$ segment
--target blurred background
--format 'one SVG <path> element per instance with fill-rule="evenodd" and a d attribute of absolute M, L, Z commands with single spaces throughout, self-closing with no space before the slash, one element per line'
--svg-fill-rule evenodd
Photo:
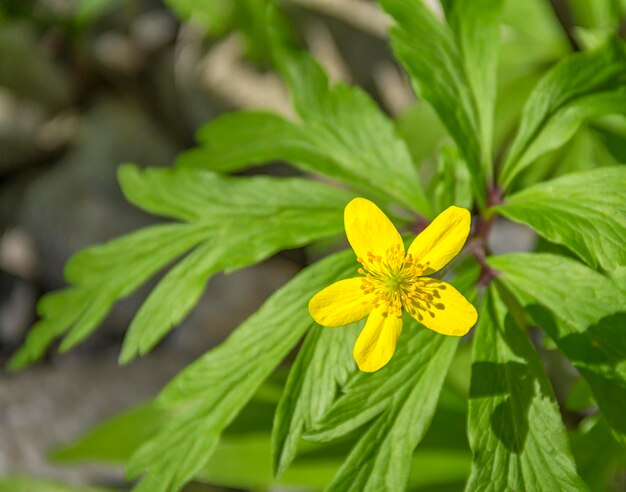
<path fill-rule="evenodd" d="M 171 166 L 179 152 L 194 146 L 194 133 L 206 122 L 225 112 L 245 108 L 264 108 L 290 115 L 287 91 L 272 69 L 264 22 L 265 0 L 0 0 L 0 363 L 4 365 L 36 319 L 35 303 L 42 294 L 64 286 L 63 265 L 75 251 L 129 232 L 156 221 L 125 202 L 115 180 L 116 167 L 127 161 L 153 166 Z M 46 476 L 70 484 L 124 486 L 121 468 L 91 465 L 65 466 L 49 462 L 49 453 L 114 414 L 150 399 L 178 370 L 222 340 L 270 294 L 309 261 L 307 251 L 289 251 L 253 268 L 213 279 L 194 313 L 147 358 L 121 368 L 116 362 L 123 333 L 152 284 L 116 307 L 95 335 L 67 355 L 50 354 L 45 361 L 19 374 L 0 373 L 0 475 L 12 474 Z M 374 3 L 364 0 L 281 0 L 279 6 L 284 34 L 311 50 L 335 80 L 343 80 L 363 86 L 397 122 L 427 180 L 432 177 L 437 153 L 447 137 L 431 109 L 416 100 L 386 43 L 387 20 Z M 504 11 L 496 139 L 501 144 L 510 137 L 524 101 L 537 79 L 567 53 L 599 43 L 608 33 L 625 28 L 614 8 L 624 7 L 618 2 L 574 0 L 509 0 Z M 624 121 L 607 121 L 583 127 L 570 146 L 546 158 L 564 162 L 562 152 L 569 152 L 568 166 L 584 167 L 587 157 L 608 162 L 626 162 Z M 535 238 L 504 225 L 494 239 L 496 251 L 514 242 L 529 250 Z M 254 171 L 285 175 L 295 172 L 284 164 L 274 163 Z M 188 490 L 223 490 L 197 483 Z M 433 10 L 441 11 L 436 1 L 430 1 Z"/>

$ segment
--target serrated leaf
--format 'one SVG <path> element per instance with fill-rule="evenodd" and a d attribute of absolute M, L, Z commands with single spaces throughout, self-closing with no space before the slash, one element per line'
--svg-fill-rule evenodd
<path fill-rule="evenodd" d="M 446 374 L 459 341 L 457 337 L 446 337 L 424 329 L 412 319 L 404 319 L 405 326 L 397 350 L 389 364 L 375 374 L 357 373 L 343 389 L 345 394 L 335 401 L 321 421 L 305 437 L 317 441 L 326 442 L 346 437 L 364 424 L 375 419 L 361 437 L 327 490 L 348 491 L 362 491 L 403 490 L 406 486 L 410 471 L 410 456 L 429 428 Z M 453 282 L 458 289 L 467 293 L 472 291 L 479 273 L 474 264 L 463 271 Z"/>
<path fill-rule="evenodd" d="M 459 148 L 472 174 L 476 198 L 481 204 L 484 199 L 487 178 L 491 171 L 490 147 L 492 135 L 493 107 L 495 94 L 490 88 L 495 82 L 495 66 L 497 59 L 498 20 L 501 1 L 497 0 L 449 2 L 444 2 L 453 30 L 437 19 L 422 2 L 408 2 L 401 0 L 381 0 L 381 4 L 397 23 L 391 30 L 391 39 L 395 54 L 410 75 L 416 92 L 433 106 Z"/>
<path fill-rule="evenodd" d="M 318 238 L 337 234 L 343 229 L 342 209 L 353 195 L 326 185 L 297 178 L 278 178 L 259 176 L 248 178 L 236 178 L 198 170 L 154 170 L 141 171 L 133 167 L 123 167 L 120 171 L 121 184 L 128 199 L 149 212 L 185 220 L 195 220 L 215 230 L 214 234 L 167 274 L 153 291 L 132 322 L 125 340 L 120 360 L 126 363 L 138 354 L 146 354 L 172 328 L 182 321 L 199 299 L 209 278 L 215 273 L 222 270 L 231 271 L 260 261 L 282 249 L 296 247 Z"/>
<path fill-rule="evenodd" d="M 337 401 L 320 425 L 335 430 L 324 434 L 318 433 L 317 437 L 327 439 L 358 425 L 382 412 L 364 433 L 328 487 L 328 491 L 389 491 L 404 490 L 409 476 L 411 455 L 427 431 L 433 416 L 442 384 L 458 343 L 458 338 L 446 337 L 421 328 L 417 323 L 405 320 L 405 331 L 411 338 L 405 341 L 405 350 L 401 351 L 399 347 L 390 364 L 372 376 L 379 376 L 376 383 L 358 378 L 346 388 L 346 396 Z M 350 417 L 344 412 L 355 409 L 356 399 L 363 406 L 361 414 Z M 343 426 L 331 427 L 338 419 L 343 421 Z M 372 399 L 368 401 L 368 393 Z"/>
<path fill-rule="evenodd" d="M 556 400 L 538 356 L 526 336 L 507 311 L 506 305 L 492 284 L 486 293 L 475 337 L 469 407 L 468 436 L 474 456 L 474 461 L 466 491 L 489 491 L 586 490 L 585 485 L 577 474 Z"/>
<path fill-rule="evenodd" d="M 207 236 L 207 230 L 194 224 L 168 224 L 149 227 L 102 245 L 95 246 L 79 252 L 70 259 L 65 270 L 66 278 L 75 286 L 45 295 L 38 303 L 38 312 L 42 319 L 31 328 L 23 346 L 16 351 L 9 362 L 10 370 L 19 370 L 40 359 L 54 340 L 67 333 L 62 348 L 66 350 L 86 337 L 94 330 L 116 300 L 132 293 L 158 271 Z"/>
<path fill-rule="evenodd" d="M 259 311 L 242 324 L 222 345 L 202 357 L 182 372 L 164 389 L 157 401 L 172 414 L 168 424 L 134 454 L 128 468 L 129 476 L 145 475 L 135 490 L 155 492 L 176 489 L 192 478 L 208 461 L 224 428 L 231 422 L 261 384 L 293 347 L 298 340 L 313 323 L 308 312 L 308 301 L 313 294 L 336 279 L 352 275 L 354 267 L 353 252 L 347 251 L 327 258 L 306 269 L 266 301 Z"/>
<path fill-rule="evenodd" d="M 623 42 L 617 38 L 611 38 L 601 47 L 592 51 L 572 54 L 564 59 L 548 72 L 539 82 L 526 103 L 518 132 L 501 170 L 498 182 L 503 186 L 508 188 L 520 171 L 528 166 L 537 158 L 549 150 L 555 149 L 567 141 L 586 117 L 608 113 L 623 112 L 623 90 L 626 85 L 626 54 Z M 622 101 L 621 107 L 612 104 L 616 101 Z"/>
<path fill-rule="evenodd" d="M 412 374 L 414 355 L 421 352 L 423 342 L 430 340 L 426 335 L 413 334 L 402 338 L 397 350 L 389 364 L 390 369 L 382 370 L 372 374 L 358 373 L 347 383 L 343 389 L 344 395 L 337 399 L 323 418 L 306 436 L 310 440 L 326 442 L 344 437 L 388 408 L 391 404 L 395 395 L 400 391 L 409 391 L 411 385 L 407 383 L 407 374 Z M 475 262 L 470 262 L 463 269 L 459 268 L 459 275 L 451 282 L 459 291 L 465 294 L 471 294 L 480 274 L 480 270 Z M 411 325 L 411 329 L 422 331 L 419 325 Z M 404 332 L 410 332 L 407 328 Z"/>
<path fill-rule="evenodd" d="M 65 278 L 75 286 L 54 298 L 59 306 L 52 310 L 41 309 L 42 319 L 28 336 L 26 343 L 14 356 L 10 364 L 11 369 L 19 369 L 40 358 L 53 340 L 66 333 L 60 350 L 68 350 L 92 333 L 118 300 L 130 294 L 167 265 L 188 251 L 193 250 L 162 279 L 142 307 L 132 323 L 124 343 L 121 360 L 126 363 L 139 354 L 145 354 L 171 329 L 183 320 L 199 299 L 209 278 L 218 271 L 231 271 L 263 260 L 283 249 L 298 247 L 317 239 L 338 234 L 343 230 L 343 207 L 354 195 L 326 185 L 298 178 L 250 177 L 228 177 L 202 170 L 184 169 L 152 169 L 142 170 L 128 164 L 120 168 L 119 177 L 124 192 L 129 201 L 151 213 L 184 221 L 180 223 L 153 226 L 78 253 L 67 264 Z"/>
<path fill-rule="evenodd" d="M 466 208 L 471 209 L 473 201 L 472 199 L 471 176 L 465 162 L 459 153 L 457 148 L 450 145 L 442 146 L 437 163 L 437 173 L 434 180 L 435 186 L 434 193 L 437 210 L 442 211 L 448 207 L 454 205 Z"/>
<path fill-rule="evenodd" d="M 527 254 L 520 253 L 493 257 L 488 260 L 490 266 L 501 272 L 499 279 L 524 303 L 529 314 L 547 333 L 587 381 L 602 412 L 616 434 L 622 439 L 626 439 L 626 422 L 623 417 L 626 413 L 626 340 L 623 336 L 623 327 L 626 322 L 626 300 L 623 293 L 612 280 L 572 259 L 549 254 Z"/>
<path fill-rule="evenodd" d="M 567 246 L 589 265 L 595 268 L 599 266 L 608 271 L 626 263 L 626 166 L 615 166 L 571 174 L 529 187 L 507 198 L 505 203 L 495 208 L 501 214 L 512 220 L 529 225 L 548 240 Z"/>
<path fill-rule="evenodd" d="M 178 164 L 184 167 L 199 166 L 211 169 L 232 171 L 271 160 L 285 160 L 304 170 L 319 173 L 379 196 L 406 204 L 425 217 L 432 217 L 432 206 L 425 194 L 418 174 L 405 143 L 398 135 L 393 125 L 365 92 L 342 83 L 330 86 L 325 73 L 309 55 L 276 47 L 278 64 L 289 86 L 300 121 L 292 122 L 271 113 L 257 112 L 232 113 L 219 118 L 202 128 L 198 134 L 198 140 L 202 146 L 181 157 Z"/>
<path fill-rule="evenodd" d="M 356 329 L 362 327 L 363 323 L 359 323 L 357 327 L 345 327 L 338 329 L 330 329 L 314 326 L 309 333 L 290 371 L 284 391 L 275 415 L 272 437 L 272 458 L 274 473 L 277 477 L 281 476 L 295 458 L 299 441 L 304 431 L 311 428 L 322 416 L 334 400 L 338 385 L 343 385 L 349 373 L 354 371 L 356 367 L 351 352 L 357 334 Z"/>
<path fill-rule="evenodd" d="M 497 89 L 496 72 L 499 47 L 500 17 L 504 0 L 443 0 L 442 4 L 445 10 L 446 18 L 454 34 L 462 56 L 464 70 L 471 88 L 475 97 L 478 118 L 480 123 L 481 136 L 482 161 L 487 178 L 491 177 L 491 153 L 493 133 L 493 121 Z"/>
<path fill-rule="evenodd" d="M 136 354 L 143 355 L 149 352 L 163 337 L 169 331 L 180 323 L 199 300 L 204 291 L 209 278 L 228 264 L 228 258 L 229 248 L 218 247 L 214 244 L 215 238 L 199 246 L 169 271 L 152 291 L 133 319 L 129 327 L 119 359 L 122 364 L 130 361 Z"/>

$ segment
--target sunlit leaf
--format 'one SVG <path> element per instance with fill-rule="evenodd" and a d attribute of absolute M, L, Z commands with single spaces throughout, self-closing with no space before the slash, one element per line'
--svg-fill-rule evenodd
<path fill-rule="evenodd" d="M 626 233 L 626 166 L 615 166 L 571 174 L 529 187 L 507 198 L 504 204 L 495 208 L 503 215 L 515 221 L 527 224 L 549 240 L 566 246 L 576 253 L 586 262 L 594 268 L 600 266 L 605 270 L 609 271 L 626 264 L 626 248 L 624 244 Z"/>
<path fill-rule="evenodd" d="M 273 464 L 275 475 L 280 476 L 287 469 L 295 457 L 299 440 L 304 431 L 311 428 L 324 414 L 335 398 L 338 385 L 343 385 L 348 375 L 356 369 L 351 350 L 357 335 L 354 327 L 345 327 L 338 329 L 330 329 L 314 326 L 308 335 L 289 374 L 285 389 L 276 413 L 272 437 L 273 443 Z M 358 329 L 362 327 L 363 323 L 359 323 Z"/>
<path fill-rule="evenodd" d="M 202 170 L 184 169 L 139 169 L 131 165 L 120 168 L 119 176 L 124 193 L 131 202 L 151 213 L 185 222 L 153 226 L 78 253 L 67 264 L 65 278 L 75 286 L 41 299 L 41 319 L 29 334 L 25 344 L 13 357 L 10 368 L 19 369 L 39 359 L 53 340 L 65 334 L 60 350 L 68 350 L 92 333 L 118 300 L 130 294 L 173 261 L 189 251 L 187 256 L 164 276 L 143 305 L 130 326 L 121 355 L 121 362 L 128 362 L 137 355 L 147 353 L 170 330 L 181 322 L 195 305 L 212 275 L 219 271 L 230 271 L 262 261 L 282 249 L 298 247 L 317 239 L 342 233 L 343 227 L 343 207 L 354 195 L 326 185 L 298 178 L 252 177 L 229 177 Z"/>
<path fill-rule="evenodd" d="M 363 90 L 340 83 L 330 87 L 326 75 L 309 55 L 277 47 L 278 64 L 289 86 L 300 121 L 290 121 L 271 113 L 257 112 L 231 113 L 215 120 L 200 130 L 198 137 L 201 147 L 181 157 L 179 165 L 185 167 L 201 167 L 222 171 L 232 171 L 272 160 L 285 160 L 305 170 L 322 174 L 371 193 L 406 204 L 424 216 L 431 217 L 433 209 L 424 192 L 420 178 L 405 143 L 397 134 L 392 123 Z"/>
<path fill-rule="evenodd" d="M 505 490 L 586 490 L 584 483 L 577 475 L 557 403 L 539 358 L 522 329 L 516 324 L 493 284 L 486 293 L 475 337 L 469 407 L 468 434 L 474 457 L 474 462 L 466 491 Z"/>
<path fill-rule="evenodd" d="M 391 32 L 392 44 L 396 55 L 411 77 L 416 92 L 433 106 L 452 137 L 456 142 L 474 178 L 474 189 L 478 202 L 483 202 L 486 180 L 491 170 L 491 143 L 494 97 L 495 69 L 497 59 L 498 15 L 502 2 L 498 0 L 443 2 L 451 27 L 442 22 L 421 2 L 407 2 L 400 0 L 382 0 L 381 5 L 397 21 Z"/>
<path fill-rule="evenodd" d="M 133 455 L 127 472 L 133 477 L 144 475 L 136 490 L 155 492 L 178 488 L 192 478 L 208 461 L 224 429 L 235 417 L 258 388 L 313 323 L 308 311 L 308 301 L 313 294 L 336 279 L 352 274 L 354 267 L 353 252 L 347 251 L 323 260 L 306 269 L 276 293 L 251 317 L 245 322 L 219 347 L 209 352 L 179 374 L 163 391 L 157 401 L 172 414 L 168 423 Z"/>
<path fill-rule="evenodd" d="M 569 139 L 584 119 L 597 115 L 623 112 L 624 90 L 626 86 L 626 54 L 623 42 L 616 38 L 611 38 L 601 47 L 592 51 L 573 54 L 565 58 L 547 73 L 539 82 L 526 103 L 518 132 L 500 172 L 499 183 L 505 187 L 509 187 L 519 172 L 531 164 L 537 158 L 548 151 L 557 148 Z"/>
<path fill-rule="evenodd" d="M 623 335 L 623 327 L 626 322 L 626 308 L 624 304 L 624 294 L 611 279 L 572 259 L 550 254 L 528 254 L 518 253 L 489 258 L 489 265 L 502 273 L 498 278 L 526 305 L 526 309 L 538 325 L 544 329 L 587 381 L 602 412 L 616 434 L 622 439 L 626 439 L 626 422 L 623 417 L 626 411 L 626 339 Z"/>

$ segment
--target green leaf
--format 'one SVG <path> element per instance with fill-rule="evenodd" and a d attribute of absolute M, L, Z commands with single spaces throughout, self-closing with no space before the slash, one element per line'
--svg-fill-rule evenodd
<path fill-rule="evenodd" d="M 356 369 L 352 353 L 352 347 L 357 334 L 354 328 L 346 327 L 336 330 L 314 326 L 309 333 L 290 372 L 281 400 L 276 413 L 272 437 L 272 457 L 275 476 L 281 476 L 295 458 L 300 438 L 306 429 L 310 429 L 322 417 L 334 400 L 338 385 L 342 386 L 350 373 Z M 357 328 L 361 328 L 364 323 L 359 323 Z"/>
<path fill-rule="evenodd" d="M 575 18 L 575 25 L 590 28 L 594 28 L 617 29 L 622 19 L 623 9 L 620 5 L 620 0 L 571 0 L 571 8 Z"/>
<path fill-rule="evenodd" d="M 435 17 L 422 2 L 408 2 L 401 0 L 382 0 L 381 4 L 397 23 L 391 30 L 391 40 L 396 55 L 410 75 L 416 92 L 433 106 L 461 151 L 474 179 L 474 189 L 477 201 L 481 204 L 484 200 L 487 178 L 491 172 L 491 161 L 490 157 L 493 120 L 495 69 L 497 58 L 498 16 L 502 2 L 497 0 L 446 2 L 448 18 L 453 31 Z"/>
<path fill-rule="evenodd" d="M 550 150 L 557 148 L 570 138 L 583 120 L 588 117 L 606 113 L 624 112 L 620 106 L 613 106 L 614 102 L 624 101 L 621 90 L 626 86 L 626 55 L 623 42 L 617 38 L 611 38 L 601 47 L 592 51 L 573 54 L 564 59 L 548 72 L 539 82 L 525 105 L 519 130 L 503 165 L 499 178 L 499 183 L 508 188 L 520 171 L 527 167 L 538 157 Z"/>
<path fill-rule="evenodd" d="M 487 292 L 475 336 L 469 408 L 468 436 L 475 459 L 466 490 L 471 491 L 500 490 L 532 491 L 539 490 L 586 490 L 584 483 L 577 475 L 557 403 L 539 358 L 526 336 L 515 323 L 504 302 L 492 284 Z"/>
<path fill-rule="evenodd" d="M 373 418 L 379 416 L 364 433 L 337 474 L 328 488 L 329 491 L 365 491 L 404 490 L 408 479 L 411 457 L 414 450 L 425 434 L 433 417 L 442 384 L 458 343 L 458 338 L 442 336 L 423 328 L 415 322 L 405 319 L 405 339 L 388 365 L 373 375 L 358 374 L 344 389 L 346 394 L 339 398 L 319 424 L 319 428 L 308 436 L 317 440 L 326 441 L 342 437 Z M 420 412 L 414 411 L 419 406 Z"/>
<path fill-rule="evenodd" d="M 38 304 L 38 312 L 42 319 L 32 327 L 23 346 L 13 355 L 9 363 L 9 370 L 19 370 L 40 359 L 50 344 L 57 338 L 68 333 L 61 348 L 66 350 L 83 339 L 96 328 L 116 300 L 132 293 L 158 271 L 207 236 L 206 229 L 195 224 L 169 224 L 149 227 L 105 244 L 92 247 L 78 253 L 68 262 L 65 272 L 66 278 L 75 286 L 45 295 Z"/>
<path fill-rule="evenodd" d="M 437 173 L 434 179 L 435 187 L 434 193 L 437 210 L 442 211 L 452 205 L 472 209 L 472 201 L 471 178 L 465 162 L 459 154 L 458 150 L 455 146 L 449 145 L 442 146 L 437 164 Z"/>
<path fill-rule="evenodd" d="M 145 475 L 135 490 L 155 492 L 176 489 L 196 475 L 208 461 L 224 429 L 235 417 L 261 384 L 288 353 L 313 322 L 308 312 L 308 300 L 319 290 L 337 279 L 350 275 L 354 270 L 354 259 L 351 250 L 327 258 L 306 269 L 271 297 L 260 310 L 245 322 L 220 346 L 202 357 L 178 375 L 163 391 L 157 401 L 171 414 L 168 423 L 133 455 L 127 471 L 131 477 Z"/>
<path fill-rule="evenodd" d="M 148 212 L 186 222 L 153 226 L 79 253 L 68 262 L 65 272 L 67 280 L 75 286 L 52 296 L 54 309 L 41 309 L 42 320 L 33 328 L 25 344 L 12 358 L 10 368 L 19 369 L 41 357 L 53 339 L 67 333 L 60 350 L 68 350 L 88 336 L 106 316 L 115 302 L 131 293 L 178 257 L 191 250 L 187 256 L 164 276 L 143 305 L 131 325 L 123 346 L 121 361 L 128 362 L 137 355 L 147 353 L 166 333 L 183 320 L 199 299 L 209 278 L 218 271 L 231 271 L 263 260 L 283 249 L 298 247 L 320 238 L 333 236 L 343 231 L 343 207 L 354 195 L 326 185 L 298 178 L 248 177 L 231 177 L 194 169 L 141 169 L 127 164 L 119 169 L 119 181 L 128 200 Z"/>
<path fill-rule="evenodd" d="M 626 166 L 615 166 L 571 174 L 529 187 L 507 198 L 505 203 L 495 208 L 501 214 L 512 220 L 529 225 L 548 240 L 567 246 L 589 265 L 595 268 L 599 266 L 608 271 L 626 264 L 626 248 L 623 243 L 626 236 L 626 200 L 623 195 L 626 188 Z"/>
<path fill-rule="evenodd" d="M 408 318 L 409 326 L 402 330 L 409 335 L 402 335 L 396 352 L 387 366 L 374 374 L 364 373 L 357 373 L 343 389 L 344 395 L 336 400 L 320 422 L 311 431 L 306 434 L 306 438 L 315 441 L 326 442 L 344 437 L 389 407 L 396 395 L 400 391 L 410 391 L 412 386 L 406 379 L 405 372 L 417 377 L 410 369 L 406 369 L 407 364 L 413 366 L 415 352 L 421 352 L 423 343 L 431 343 L 433 351 L 437 348 L 439 339 L 456 339 L 452 337 L 437 337 L 430 339 L 430 330 L 423 330 L 419 324 L 413 325 L 412 318 Z M 458 290 L 466 295 L 472 292 L 480 274 L 480 267 L 473 261 L 460 268 L 457 277 L 451 282 Z M 427 362 L 426 356 L 415 363 L 415 368 Z"/>
<path fill-rule="evenodd" d="M 266 382 L 232 423 L 228 426 L 208 463 L 196 475 L 195 480 L 228 487 L 256 489 L 274 487 L 323 488 L 329 483 L 341 464 L 346 452 L 346 442 L 331 446 L 306 443 L 303 450 L 278 481 L 273 478 L 270 453 L 270 429 L 278 398 L 268 401 L 264 396 L 268 391 L 273 393 L 273 388 Z M 453 484 L 461 487 L 469 469 L 470 456 L 463 439 L 465 422 L 464 400 L 459 397 L 447 398 L 442 393 L 441 404 L 424 442 L 424 449 L 420 449 L 412 458 L 412 471 L 409 481 L 409 490 L 423 490 L 422 487 Z M 87 462 L 124 463 L 137 448 L 166 422 L 167 413 L 153 405 L 149 404 L 126 411 L 99 425 L 77 440 L 54 452 L 51 459 L 62 464 L 75 464 Z"/>
<path fill-rule="evenodd" d="M 367 422 L 374 420 L 360 438 L 330 485 L 328 490 L 347 491 L 360 491 L 403 490 L 406 486 L 410 471 L 410 457 L 430 426 L 442 386 L 459 341 L 457 337 L 447 337 L 425 329 L 410 317 L 405 316 L 403 334 L 400 339 L 396 352 L 387 366 L 373 374 L 357 373 L 342 390 L 346 393 L 335 401 L 323 418 L 305 437 L 312 440 L 324 442 L 345 438 Z M 462 272 L 453 282 L 460 291 L 470 292 L 475 284 L 479 271 L 474 265 Z"/>
<path fill-rule="evenodd" d="M 309 55 L 277 47 L 278 64 L 289 86 L 300 121 L 292 122 L 271 113 L 257 112 L 231 113 L 211 122 L 200 130 L 198 137 L 201 147 L 182 157 L 178 164 L 184 167 L 198 166 L 221 171 L 231 171 L 271 160 L 285 160 L 302 169 L 325 175 L 373 194 L 404 203 L 426 217 L 432 217 L 432 206 L 425 194 L 418 174 L 405 143 L 398 135 L 392 123 L 363 90 L 340 83 L 330 87 L 325 73 Z"/>
<path fill-rule="evenodd" d="M 485 173 L 489 179 L 492 171 L 491 155 L 493 132 L 493 122 L 497 87 L 496 72 L 499 47 L 500 17 L 504 0 L 443 0 L 443 4 L 448 22 L 455 36 L 463 61 L 463 67 L 475 98 L 478 119 L 480 123 L 482 158 Z"/>
<path fill-rule="evenodd" d="M 616 434 L 622 439 L 626 439 L 626 422 L 623 417 L 626 413 L 626 340 L 623 336 L 623 327 L 626 322 L 626 303 L 623 293 L 612 280 L 572 259 L 549 254 L 527 254 L 519 253 L 489 258 L 489 265 L 502 273 L 499 278 L 526 306 L 526 310 L 547 333 L 587 381 L 602 412 Z"/>

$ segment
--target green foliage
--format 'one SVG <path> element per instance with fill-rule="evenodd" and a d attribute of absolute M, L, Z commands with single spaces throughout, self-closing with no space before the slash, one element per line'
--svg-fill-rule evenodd
<path fill-rule="evenodd" d="M 594 491 L 607 491 L 611 489 L 608 485 L 611 481 L 612 476 L 617 472 L 623 471 L 626 466 L 626 448 L 618 443 L 612 435 L 609 427 L 600 415 L 595 415 L 583 421 L 577 433 L 573 436 L 572 441 L 573 452 L 576 459 L 578 469 L 580 474 L 589 485 L 590 489 Z"/>
<path fill-rule="evenodd" d="M 202 167 L 218 171 L 233 171 L 272 160 L 284 160 L 304 170 L 322 174 L 388 200 L 394 200 L 409 206 L 424 216 L 432 217 L 432 207 L 423 190 L 419 176 L 406 145 L 396 133 L 391 122 L 363 91 L 344 84 L 330 86 L 326 75 L 309 55 L 281 48 L 277 54 L 278 64 L 290 89 L 295 108 L 301 121 L 294 122 L 270 113 L 258 112 L 230 113 L 207 124 L 197 135 L 202 146 L 181 157 L 178 164 L 184 167 Z"/>
<path fill-rule="evenodd" d="M 474 457 L 474 463 L 467 487 L 467 491 L 500 490 L 587 490 L 577 474 L 555 398 L 538 356 L 522 330 L 508 311 L 505 301 L 492 285 L 486 293 L 474 344 L 469 409 L 468 434 Z"/>
<path fill-rule="evenodd" d="M 253 60 L 272 63 L 290 91 L 294 117 L 259 111 L 230 112 L 206 124 L 198 133 L 198 146 L 181 154 L 172 169 L 120 167 L 119 182 L 128 201 L 144 211 L 169 220 L 75 254 L 65 267 L 68 288 L 45 295 L 38 305 L 39 319 L 9 365 L 17 370 L 40 359 L 58 337 L 64 352 L 92 334 L 116 303 L 165 270 L 130 324 L 119 358 L 123 364 L 147 353 L 194 308 L 211 277 L 263 261 L 281 250 L 335 242 L 343 232 L 343 208 L 357 193 L 374 200 L 407 231 L 421 230 L 436 213 L 454 204 L 472 209 L 474 231 L 459 257 L 438 274 L 479 305 L 479 324 L 465 341 L 431 332 L 407 317 L 392 362 L 375 374 L 358 372 L 351 353 L 360 325 L 329 330 L 316 325 L 307 310 L 310 297 L 331 282 L 356 275 L 358 265 L 351 251 L 333 254 L 305 268 L 227 338 L 176 376 L 154 401 L 112 419 L 52 455 L 60 463 L 87 460 L 123 463 L 137 491 L 174 492 L 193 480 L 241 488 L 288 486 L 336 491 L 466 490 L 607 490 L 612 476 L 626 467 L 626 167 L 626 51 L 616 33 L 620 15 L 616 3 L 573 0 L 575 18 L 582 30 L 567 34 L 585 49 L 572 53 L 549 4 L 540 0 L 442 0 L 441 16 L 420 0 L 380 0 L 392 19 L 391 44 L 421 101 L 395 122 L 361 89 L 341 82 L 334 85 L 310 54 L 290 47 L 289 27 L 276 6 L 262 0 L 236 2 L 167 0 L 174 12 L 184 20 L 199 21 L 213 37 L 237 30 L 245 37 Z M 491 255 L 488 232 L 503 217 L 528 226 L 541 235 L 534 252 Z M 558 375 L 540 356 L 558 350 L 582 377 L 565 398 L 563 420 L 551 384 L 559 385 Z M 231 174 L 276 160 L 288 162 L 304 175 L 291 178 Z M 267 382 L 303 338 L 298 354 L 279 386 Z M 0 486 L 37 487 L 27 479 L 0 479 Z M 86 9 L 105 8 L 108 0 L 84 3 Z M 547 339 L 534 344 L 535 325 Z"/>
<path fill-rule="evenodd" d="M 403 490 L 407 483 L 411 457 L 415 448 L 423 437 L 432 419 L 444 377 L 457 345 L 459 339 L 442 337 L 421 328 L 417 323 L 406 319 L 405 331 L 409 338 L 398 350 L 390 364 L 370 378 L 362 372 L 345 387 L 345 395 L 338 399 L 313 433 L 308 437 L 323 441 L 341 437 L 376 417 L 374 421 L 364 433 L 329 486 L 329 491 L 372 491 Z M 414 412 L 419 404 L 420 412 Z"/>
<path fill-rule="evenodd" d="M 626 233 L 626 201 L 623 196 L 626 185 L 626 166 L 618 166 L 575 173 L 529 187 L 508 197 L 505 204 L 495 208 L 499 213 L 513 220 L 527 224 L 548 240 L 567 246 L 591 266 L 595 268 L 599 266 L 608 271 L 626 263 L 626 249 L 623 244 Z"/>
<path fill-rule="evenodd" d="M 416 92 L 433 106 L 452 137 L 456 142 L 474 177 L 473 181 L 476 198 L 479 204 L 484 204 L 485 183 L 491 171 L 490 157 L 493 114 L 495 95 L 494 87 L 497 56 L 498 13 L 503 2 L 499 0 L 444 2 L 450 28 L 442 24 L 422 2 L 404 2 L 400 0 L 382 0 L 381 4 L 397 23 L 391 30 L 392 43 L 396 55 L 410 74 Z"/>
<path fill-rule="evenodd" d="M 355 330 L 347 328 L 343 330 L 324 330 L 320 327 L 313 327 L 307 337 L 292 367 L 276 414 L 272 436 L 273 442 L 273 464 L 275 476 L 281 476 L 296 456 L 299 441 L 305 429 L 310 429 L 328 410 L 336 395 L 338 385 L 343 387 L 348 377 L 356 368 L 351 356 L 351 345 L 356 335 Z M 363 323 L 358 323 L 360 329 Z"/>
<path fill-rule="evenodd" d="M 228 177 L 202 170 L 149 169 L 142 171 L 131 165 L 120 168 L 119 179 L 128 200 L 149 213 L 183 221 L 178 224 L 152 226 L 101 246 L 88 249 L 75 255 L 68 263 L 65 274 L 74 287 L 44 297 L 39 307 L 42 319 L 30 333 L 25 345 L 12 357 L 11 368 L 18 369 L 40 358 L 53 340 L 67 332 L 60 349 L 66 350 L 76 345 L 92 332 L 107 314 L 117 300 L 130 294 L 151 277 L 185 252 L 190 253 L 164 276 L 142 306 L 130 326 L 120 359 L 123 363 L 151 350 L 166 333 L 183 320 L 197 302 L 209 278 L 220 270 L 230 271 L 261 261 L 282 249 L 296 247 L 320 238 L 334 235 L 342 231 L 342 209 L 352 195 L 336 190 L 322 184 L 296 178 L 273 178 L 260 176 L 248 178 Z M 302 214 L 310 214 L 319 218 L 314 228 L 301 220 Z"/>
<path fill-rule="evenodd" d="M 586 379 L 605 417 L 621 440 L 626 443 L 626 427 L 623 416 L 626 411 L 626 368 L 622 362 L 626 357 L 626 338 L 620 335 L 626 318 L 623 294 L 612 280 L 574 260 L 555 255 L 534 253 L 536 254 L 513 254 L 490 258 L 490 265 L 502 272 L 501 280 L 527 304 L 526 310 L 563 352 Z"/>
<path fill-rule="evenodd" d="M 434 178 L 435 184 L 434 196 L 437 210 L 442 211 L 448 207 L 453 205 L 470 208 L 473 202 L 472 198 L 471 179 L 470 173 L 465 163 L 459 154 L 458 149 L 450 145 L 446 145 L 441 150 L 437 163 L 437 173 Z"/>
<path fill-rule="evenodd" d="M 499 183 L 508 188 L 518 173 L 542 155 L 563 145 L 574 133 L 584 119 L 605 114 L 614 114 L 624 111 L 624 91 L 626 87 L 626 53 L 623 41 L 617 38 L 611 38 L 602 46 L 593 51 L 573 54 L 563 60 L 545 75 L 537 85 L 527 101 L 522 116 L 519 130 L 504 163 L 499 176 Z"/>
<path fill-rule="evenodd" d="M 337 254 L 319 262 L 305 270 L 272 296 L 259 311 L 238 328 L 221 346 L 205 355 L 183 371 L 166 387 L 157 400 L 171 415 L 166 425 L 154 436 L 140 447 L 130 460 L 128 471 L 130 477 L 144 476 L 137 490 L 155 492 L 177 489 L 194 476 L 206 464 L 217 444 L 221 433 L 307 330 L 314 324 L 308 312 L 308 301 L 312 295 L 335 278 L 345 276 L 353 271 L 353 259 L 347 252 Z"/>

